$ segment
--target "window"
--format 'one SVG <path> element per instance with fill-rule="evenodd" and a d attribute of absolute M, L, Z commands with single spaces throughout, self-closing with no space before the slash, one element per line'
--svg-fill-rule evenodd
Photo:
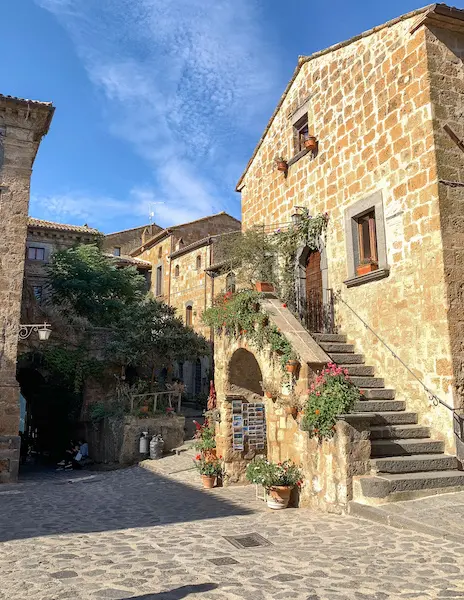
<path fill-rule="evenodd" d="M 306 112 L 299 120 L 295 122 L 293 126 L 294 130 L 294 134 L 295 152 L 296 154 L 306 149 L 304 143 L 309 134 L 308 119 L 308 115 Z"/>
<path fill-rule="evenodd" d="M 198 255 L 196 259 L 196 269 L 199 270 L 201 269 L 202 260 L 200 255 Z"/>
<path fill-rule="evenodd" d="M 387 262 L 387 250 L 382 195 L 380 191 L 356 202 L 345 210 L 345 228 L 348 266 L 348 279 L 344 282 L 349 287 L 363 284 L 373 280 L 380 279 L 389 275 L 389 268 Z"/>
<path fill-rule="evenodd" d="M 40 304 L 42 301 L 43 294 L 43 290 L 42 286 L 33 286 L 33 293 L 37 303 Z"/>
<path fill-rule="evenodd" d="M 185 321 L 187 326 L 192 326 L 193 320 L 193 307 L 190 305 L 186 307 L 186 317 Z"/>
<path fill-rule="evenodd" d="M 359 251 L 358 264 L 357 266 L 370 263 L 377 265 L 377 246 L 375 209 L 366 214 L 358 217 L 356 219 L 358 226 L 358 245 Z"/>
<path fill-rule="evenodd" d="M 163 255 L 163 250 L 161 246 L 158 250 L 158 258 L 161 259 Z"/>
<path fill-rule="evenodd" d="M 155 295 L 158 296 L 162 295 L 162 266 L 158 266 L 156 270 L 155 292 Z"/>
<path fill-rule="evenodd" d="M 114 247 L 113 251 L 113 255 L 118 257 L 121 256 L 121 247 Z"/>
<path fill-rule="evenodd" d="M 232 272 L 227 275 L 226 280 L 226 292 L 228 292 L 235 293 L 236 289 L 236 280 L 235 273 Z"/>
<path fill-rule="evenodd" d="M 28 259 L 33 260 L 44 261 L 45 259 L 45 248 L 41 247 L 29 247 L 28 250 Z"/>
<path fill-rule="evenodd" d="M 180 268 L 179 265 L 176 265 L 175 268 L 175 276 L 176 278 L 179 277 L 180 272 Z"/>

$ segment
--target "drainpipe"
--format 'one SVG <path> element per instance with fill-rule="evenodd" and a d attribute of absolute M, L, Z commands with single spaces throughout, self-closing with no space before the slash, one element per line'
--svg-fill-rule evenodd
<path fill-rule="evenodd" d="M 169 258 L 169 267 L 168 288 L 168 302 L 166 302 L 170 305 L 171 282 L 172 268 L 172 260 L 170 257 L 173 251 L 173 236 L 171 233 L 170 240 L 170 254 L 168 258 Z"/>

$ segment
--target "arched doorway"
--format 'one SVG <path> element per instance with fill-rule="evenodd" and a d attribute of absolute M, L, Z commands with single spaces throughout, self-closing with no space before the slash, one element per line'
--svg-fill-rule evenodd
<path fill-rule="evenodd" d="M 258 363 L 254 355 L 246 349 L 240 348 L 233 353 L 229 366 L 229 381 L 230 387 L 240 388 L 262 396 L 263 392 L 260 383 L 263 379 L 262 373 Z"/>
<path fill-rule="evenodd" d="M 310 252 L 306 260 L 305 271 L 305 290 L 306 326 L 310 332 L 323 332 L 323 286 L 321 264 L 321 253 L 317 250 Z"/>

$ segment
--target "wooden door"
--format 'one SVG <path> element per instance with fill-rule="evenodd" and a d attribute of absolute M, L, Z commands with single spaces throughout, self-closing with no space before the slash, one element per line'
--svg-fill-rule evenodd
<path fill-rule="evenodd" d="M 306 265 L 306 326 L 310 332 L 319 332 L 323 331 L 323 290 L 321 264 L 321 256 L 319 251 L 313 251 L 308 257 Z"/>

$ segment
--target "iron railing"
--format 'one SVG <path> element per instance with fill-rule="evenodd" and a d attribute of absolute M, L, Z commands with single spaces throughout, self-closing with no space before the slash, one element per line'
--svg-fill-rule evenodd
<path fill-rule="evenodd" d="M 311 333 L 336 333 L 335 329 L 334 308 L 333 294 L 331 289 L 326 289 L 322 294 L 308 294 L 305 298 L 298 301 L 297 316 L 304 327 Z"/>
<path fill-rule="evenodd" d="M 450 411 L 452 412 L 454 422 L 458 424 L 459 430 L 459 438 L 464 440 L 464 408 L 454 408 L 442 399 L 425 384 L 403 360 L 354 309 L 343 299 L 340 292 L 333 292 L 332 297 L 343 303 L 356 317 L 376 338 L 421 386 L 434 406 L 442 405 Z"/>

